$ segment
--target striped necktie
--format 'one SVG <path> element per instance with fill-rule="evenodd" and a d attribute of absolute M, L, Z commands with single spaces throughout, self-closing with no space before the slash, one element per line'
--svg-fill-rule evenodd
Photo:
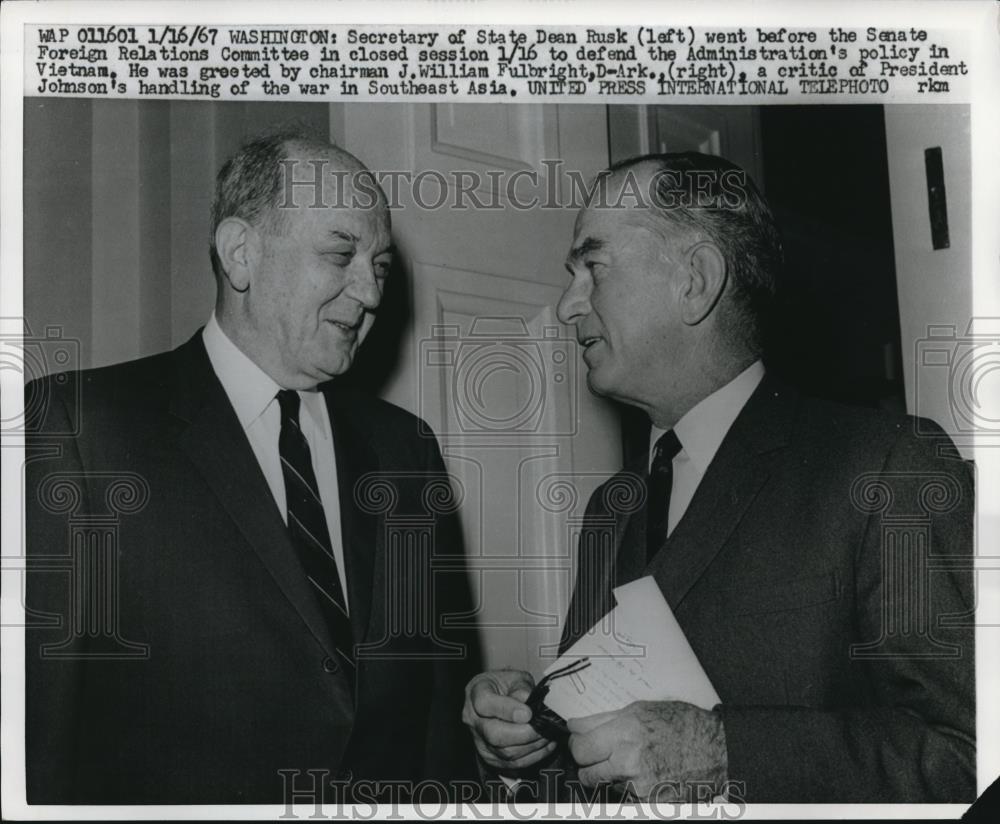
<path fill-rule="evenodd" d="M 300 427 L 299 419 L 300 397 L 294 390 L 280 390 L 277 394 L 281 412 L 281 426 L 279 440 L 279 452 L 286 494 L 287 514 L 287 525 L 305 572 L 317 595 L 341 659 L 353 674 L 354 667 L 353 636 L 347 610 L 347 604 L 331 544 L 325 515 L 312 465 L 309 445 Z"/>

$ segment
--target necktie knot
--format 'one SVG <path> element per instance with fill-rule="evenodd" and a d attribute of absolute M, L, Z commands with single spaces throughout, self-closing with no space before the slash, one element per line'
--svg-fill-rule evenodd
<path fill-rule="evenodd" d="M 647 563 L 655 556 L 667 539 L 669 520 L 669 505 L 673 478 L 672 461 L 682 448 L 674 430 L 668 430 L 658 439 L 655 445 L 649 480 L 647 503 Z"/>
<path fill-rule="evenodd" d="M 655 444 L 653 463 L 654 470 L 661 469 L 667 464 L 672 461 L 681 450 L 682 446 L 673 429 L 662 434 Z"/>
<path fill-rule="evenodd" d="M 299 416 L 300 400 L 298 392 L 294 390 L 283 389 L 278 391 L 276 396 L 280 407 L 282 418 L 289 418 L 297 424 Z"/>

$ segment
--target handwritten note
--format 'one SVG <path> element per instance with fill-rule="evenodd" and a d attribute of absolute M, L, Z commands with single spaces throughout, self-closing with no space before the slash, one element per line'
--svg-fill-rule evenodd
<path fill-rule="evenodd" d="M 553 680 L 545 702 L 549 707 L 566 719 L 619 709 L 636 700 L 680 700 L 708 709 L 720 703 L 720 699 L 702 668 L 654 579 L 648 576 L 615 589 L 616 607 L 546 670 L 546 674 L 584 656 L 590 658 L 590 666 L 573 675 Z"/>

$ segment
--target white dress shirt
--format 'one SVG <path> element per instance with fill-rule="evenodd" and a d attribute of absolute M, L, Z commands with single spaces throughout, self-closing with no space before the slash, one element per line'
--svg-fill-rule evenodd
<path fill-rule="evenodd" d="M 729 429 L 764 376 L 764 366 L 759 359 L 727 384 L 699 402 L 679 420 L 673 429 L 682 447 L 672 462 L 672 486 L 668 517 L 668 535 L 672 532 L 688 507 L 704 475 Z M 650 435 L 649 464 L 651 468 L 656 441 L 667 431 L 653 426 Z"/>
<path fill-rule="evenodd" d="M 228 338 L 219 325 L 214 311 L 203 332 L 203 339 L 210 362 L 234 409 L 267 482 L 281 516 L 287 524 L 286 492 L 279 454 L 280 409 L 276 396 L 281 387 Z M 336 467 L 332 431 L 325 399 L 320 391 L 300 391 L 300 428 L 308 443 L 313 467 L 325 515 L 329 535 L 345 599 L 347 590 Z"/>

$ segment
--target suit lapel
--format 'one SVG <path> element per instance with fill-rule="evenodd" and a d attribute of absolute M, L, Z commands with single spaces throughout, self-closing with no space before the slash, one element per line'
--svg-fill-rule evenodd
<path fill-rule="evenodd" d="M 644 458 L 638 457 L 602 486 L 598 497 L 588 507 L 580 537 L 576 579 L 559 646 L 560 655 L 591 629 L 598 619 L 614 607 L 613 588 L 628 581 L 628 558 L 633 544 L 631 532 L 640 520 L 644 524 L 645 510 L 641 508 L 642 518 L 630 518 L 622 511 L 629 508 L 615 504 L 624 501 L 637 501 L 644 492 L 645 472 L 642 465 Z"/>
<path fill-rule="evenodd" d="M 379 517 L 359 506 L 355 499 L 359 481 L 367 474 L 379 470 L 380 464 L 368 438 L 356 419 L 356 410 L 351 409 L 350 398 L 332 382 L 323 386 L 333 432 L 339 495 L 342 542 L 344 550 L 350 616 L 356 643 L 362 643 L 367 637 L 374 597 L 374 569 L 376 558 L 383 557 L 381 532 L 378 528 Z"/>
<path fill-rule="evenodd" d="M 758 460 L 744 444 L 735 442 L 717 454 L 683 517 L 663 547 L 654 557 L 646 569 L 646 574 L 653 574 L 671 607 L 675 610 L 718 553 L 741 520 L 750 504 L 769 476 L 768 462 Z"/>
<path fill-rule="evenodd" d="M 175 372 L 172 378 L 171 413 L 188 424 L 179 435 L 179 446 L 196 467 L 306 625 L 329 655 L 334 657 L 336 648 L 315 596 L 299 563 L 295 549 L 257 460 L 235 413 L 211 366 L 199 332 L 175 352 Z"/>
<path fill-rule="evenodd" d="M 708 468 L 687 510 L 662 548 L 646 568 L 645 573 L 653 575 L 671 607 L 676 609 L 722 548 L 769 477 L 775 456 L 785 446 L 795 403 L 794 393 L 774 379 L 765 376 L 733 424 Z M 646 531 L 642 527 L 642 538 L 643 545 Z"/>

